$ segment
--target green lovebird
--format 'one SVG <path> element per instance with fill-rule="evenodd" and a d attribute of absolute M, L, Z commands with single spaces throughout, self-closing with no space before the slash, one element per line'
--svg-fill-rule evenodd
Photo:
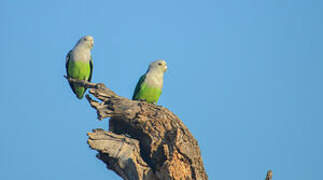
<path fill-rule="evenodd" d="M 142 100 L 146 101 L 150 103 L 156 104 L 162 92 L 163 82 L 163 76 L 167 69 L 167 65 L 165 61 L 163 60 L 158 60 L 151 63 L 146 73 L 140 77 L 140 78 L 136 86 L 132 99 L 135 100 Z"/>
<path fill-rule="evenodd" d="M 74 79 L 81 80 L 91 81 L 93 69 L 93 63 L 91 55 L 91 50 L 94 44 L 94 40 L 92 36 L 83 36 L 77 43 L 72 50 L 69 51 L 66 57 L 66 66 L 67 76 Z M 77 98 L 82 99 L 84 94 L 86 90 L 86 88 L 74 84 L 70 82 L 69 81 L 70 86 L 75 94 L 76 94 Z"/>

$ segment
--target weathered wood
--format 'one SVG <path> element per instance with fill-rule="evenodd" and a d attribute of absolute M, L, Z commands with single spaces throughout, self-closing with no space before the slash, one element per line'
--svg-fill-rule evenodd
<path fill-rule="evenodd" d="M 89 91 L 96 99 L 91 98 L 89 94 L 86 97 L 92 107 L 97 110 L 98 119 L 102 119 L 110 117 L 109 124 L 109 132 L 99 129 L 95 130 L 87 135 L 89 136 L 88 143 L 91 148 L 98 151 L 98 158 L 104 162 L 108 168 L 114 171 L 124 179 L 131 180 L 150 180 L 154 179 L 159 180 L 169 179 L 180 180 L 187 180 L 191 179 L 202 180 L 208 179 L 202 160 L 198 143 L 186 127 L 178 117 L 166 108 L 160 106 L 139 101 L 135 101 L 119 96 L 108 88 L 103 84 L 95 84 L 91 83 L 91 86 L 87 86 L 87 82 L 82 81 L 84 85 L 91 88 Z"/>
<path fill-rule="evenodd" d="M 264 180 L 272 180 L 272 170 L 268 170 L 267 172 L 266 179 Z"/>
<path fill-rule="evenodd" d="M 144 162 L 140 155 L 140 149 L 138 140 L 126 137 L 123 135 L 118 135 L 111 132 L 108 132 L 101 129 L 95 129 L 92 133 L 88 133 L 89 138 L 88 143 L 92 149 L 97 150 L 99 152 L 97 156 L 99 159 L 106 163 L 107 168 L 111 169 L 117 173 L 120 176 L 125 179 L 134 180 L 138 180 L 145 176 L 149 179 L 156 179 L 153 174 L 150 167 Z"/>

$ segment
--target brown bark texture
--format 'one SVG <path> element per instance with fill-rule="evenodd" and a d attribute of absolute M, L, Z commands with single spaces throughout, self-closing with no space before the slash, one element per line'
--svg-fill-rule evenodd
<path fill-rule="evenodd" d="M 268 170 L 267 173 L 265 180 L 272 180 L 272 170 Z"/>
<path fill-rule="evenodd" d="M 97 111 L 98 119 L 110 118 L 109 123 L 109 132 L 102 129 L 96 129 L 89 133 L 88 143 L 90 147 L 98 152 L 97 157 L 105 163 L 108 169 L 112 170 L 125 180 L 207 180 L 208 177 L 204 168 L 198 143 L 180 119 L 173 113 L 166 108 L 156 105 L 141 101 L 135 101 L 119 96 L 103 84 L 99 83 L 98 84 L 68 79 L 68 80 L 90 88 L 89 92 L 94 96 L 86 95 L 86 97 L 92 107 Z"/>

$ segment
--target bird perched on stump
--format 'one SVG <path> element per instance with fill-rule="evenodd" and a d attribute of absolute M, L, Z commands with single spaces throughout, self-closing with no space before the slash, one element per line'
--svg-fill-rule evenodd
<path fill-rule="evenodd" d="M 164 73 L 165 73 L 167 69 L 167 65 L 165 61 L 163 60 L 156 60 L 150 64 L 148 69 L 146 73 L 145 74 L 141 76 L 136 86 L 132 99 L 135 100 L 141 100 L 146 101 L 150 103 L 156 104 L 162 92 Z"/>
<path fill-rule="evenodd" d="M 94 44 L 94 40 L 92 36 L 84 36 L 77 42 L 73 49 L 69 51 L 66 57 L 66 69 L 68 78 L 71 78 L 79 80 L 85 80 L 90 82 L 92 78 L 93 67 L 93 63 L 91 53 L 91 48 L 92 50 Z M 87 89 L 82 86 L 77 85 L 70 82 L 69 83 L 71 88 L 76 95 L 78 99 L 82 99 L 86 90 Z"/>

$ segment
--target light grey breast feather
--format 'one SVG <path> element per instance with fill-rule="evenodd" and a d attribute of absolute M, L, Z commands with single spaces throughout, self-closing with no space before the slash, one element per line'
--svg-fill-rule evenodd
<path fill-rule="evenodd" d="M 153 87 L 162 89 L 163 85 L 163 80 L 164 72 L 158 71 L 149 71 L 146 73 L 146 77 L 143 83 L 147 83 L 150 87 Z"/>
<path fill-rule="evenodd" d="M 80 61 L 89 62 L 91 59 L 91 52 L 90 48 L 82 46 L 83 45 L 78 45 L 80 46 L 75 46 L 72 51 L 71 55 L 71 57 L 72 55 L 71 60 L 76 61 Z"/>

